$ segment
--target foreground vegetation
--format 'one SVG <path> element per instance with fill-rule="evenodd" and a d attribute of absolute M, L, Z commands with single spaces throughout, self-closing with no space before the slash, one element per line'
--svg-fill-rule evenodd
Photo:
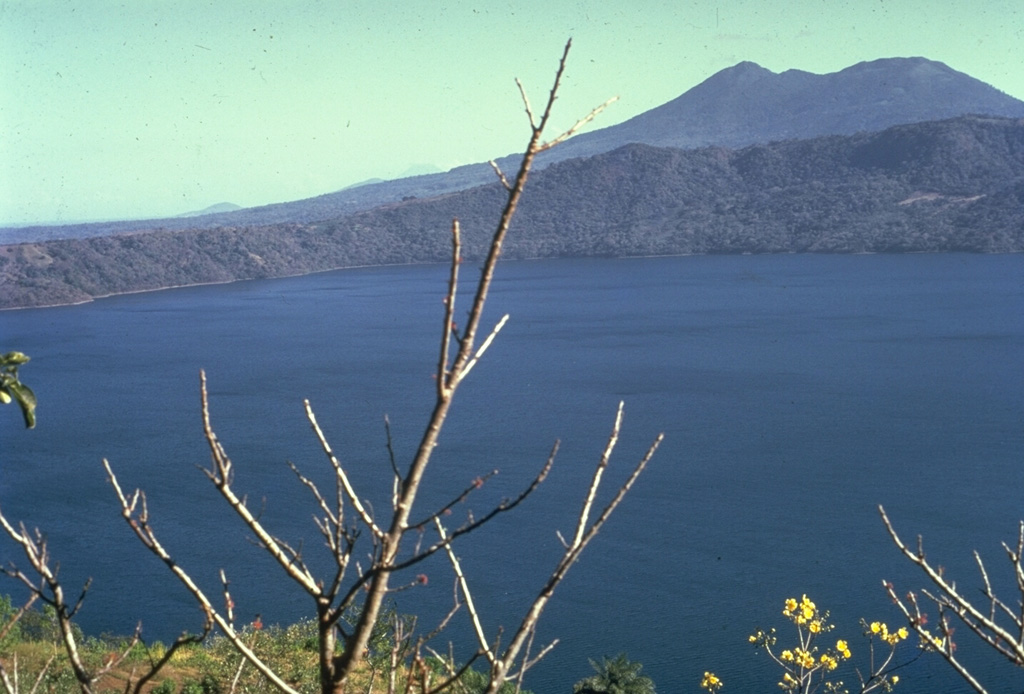
<path fill-rule="evenodd" d="M 15 623 L 10 621 L 17 612 L 9 596 L 0 596 L 0 625 L 12 624 L 0 639 L 0 652 L 13 692 L 29 693 L 72 694 L 82 691 L 62 642 L 60 627 L 53 609 L 29 609 Z M 157 675 L 141 691 L 159 694 L 211 694 L 279 692 L 278 688 L 251 665 L 224 635 L 213 635 L 203 643 L 192 643 L 178 650 Z M 265 626 L 258 621 L 239 629 L 246 644 L 294 689 L 305 694 L 319 691 L 317 624 L 312 619 L 285 626 Z M 398 652 L 388 625 L 396 618 L 408 623 L 411 618 L 388 609 L 373 635 L 364 661 L 351 684 L 359 692 L 403 691 L 410 680 L 431 685 L 446 679 L 454 664 L 438 653 L 424 659 L 425 670 L 413 671 L 405 665 L 400 643 Z M 128 636 L 86 636 L 76 629 L 80 658 L 90 670 L 99 670 L 116 658 L 120 662 L 96 683 L 95 692 L 122 692 L 168 650 L 161 642 L 145 645 Z M 486 690 L 488 676 L 470 667 L 447 689 L 454 694 L 478 694 Z M 515 690 L 511 682 L 499 691 L 505 694 Z"/>

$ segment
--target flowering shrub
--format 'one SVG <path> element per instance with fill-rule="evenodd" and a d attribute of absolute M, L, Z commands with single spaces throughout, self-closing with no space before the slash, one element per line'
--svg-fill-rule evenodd
<path fill-rule="evenodd" d="M 796 644 L 778 651 L 775 628 L 766 631 L 758 629 L 748 639 L 757 649 L 763 649 L 773 661 L 782 668 L 782 676 L 777 685 L 784 691 L 810 694 L 820 690 L 833 694 L 847 693 L 843 681 L 834 678 L 834 674 L 844 662 L 850 660 L 853 654 L 848 641 L 844 639 L 826 640 L 826 635 L 835 628 L 829 621 L 829 614 L 819 610 L 815 603 L 804 594 L 801 599 L 790 598 L 785 601 L 782 613 L 796 628 Z M 868 659 L 867 676 L 858 668 L 853 668 L 859 683 L 859 694 L 875 691 L 891 692 L 899 680 L 899 676 L 891 673 L 895 668 L 891 667 L 898 644 L 909 636 L 906 626 L 892 631 L 882 622 L 861 621 L 868 644 Z M 724 686 L 722 680 L 712 672 L 705 672 L 700 687 L 714 694 Z M 884 658 L 876 654 L 876 644 L 882 647 Z"/>

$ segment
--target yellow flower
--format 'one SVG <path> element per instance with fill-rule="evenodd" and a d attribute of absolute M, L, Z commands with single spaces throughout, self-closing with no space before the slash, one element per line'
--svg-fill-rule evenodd
<path fill-rule="evenodd" d="M 827 654 L 822 654 L 820 657 L 820 663 L 824 666 L 830 671 L 836 669 L 838 665 L 838 660 L 834 657 Z"/>
<path fill-rule="evenodd" d="M 883 625 L 877 621 L 871 623 L 870 627 L 871 633 L 879 633 L 882 629 Z"/>
<path fill-rule="evenodd" d="M 785 661 L 793 661 L 794 657 L 793 652 L 789 650 L 785 650 L 780 654 L 780 658 Z"/>
<path fill-rule="evenodd" d="M 815 663 L 813 656 L 807 651 L 798 648 L 794 654 L 796 663 L 803 668 L 808 669 L 813 667 Z"/>
<path fill-rule="evenodd" d="M 897 675 L 893 675 L 890 679 L 891 684 L 895 685 L 896 684 L 897 684 L 899 680 L 899 676 Z"/>
<path fill-rule="evenodd" d="M 909 633 L 906 627 L 901 627 L 895 632 L 888 632 L 886 625 L 882 623 L 880 632 L 882 639 L 886 641 L 889 645 L 894 646 L 909 636 Z"/>
<path fill-rule="evenodd" d="M 821 630 L 821 623 L 817 620 L 813 620 L 808 626 L 809 631 L 813 633 L 819 633 Z"/>
<path fill-rule="evenodd" d="M 836 649 L 843 657 L 847 659 L 851 657 L 851 652 L 849 649 L 847 641 L 841 639 L 836 642 Z"/>
<path fill-rule="evenodd" d="M 790 613 L 796 610 L 798 603 L 794 598 L 790 598 L 785 601 L 785 606 L 784 613 Z"/>
<path fill-rule="evenodd" d="M 714 692 L 722 686 L 722 682 L 717 676 L 710 672 L 705 672 L 700 686 L 705 689 L 711 692 Z"/>

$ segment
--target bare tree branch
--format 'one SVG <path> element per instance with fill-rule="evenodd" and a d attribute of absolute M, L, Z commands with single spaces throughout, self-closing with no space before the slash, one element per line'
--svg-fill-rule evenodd
<path fill-rule="evenodd" d="M 658 436 L 613 498 L 594 522 L 587 527 L 587 520 L 603 474 L 619 436 L 624 404 L 620 403 L 613 428 L 595 471 L 577 521 L 577 530 L 571 543 L 566 547 L 563 555 L 546 583 L 531 605 L 517 630 L 500 658 L 492 666 L 492 675 L 487 694 L 496 694 L 502 684 L 507 678 L 524 647 L 531 640 L 541 614 L 558 586 L 584 550 L 622 500 L 651 459 L 663 439 L 663 433 Z"/>
<path fill-rule="evenodd" d="M 958 590 L 954 581 L 946 578 L 944 568 L 932 565 L 925 555 L 922 538 L 918 536 L 917 549 L 911 549 L 901 540 L 883 507 L 879 506 L 879 513 L 890 538 L 903 555 L 922 570 L 937 591 L 922 590 L 923 594 L 937 607 L 939 614 L 938 623 L 939 635 L 934 634 L 926 625 L 929 618 L 921 611 L 916 594 L 911 592 L 906 595 L 906 603 L 897 595 L 891 583 L 882 582 L 890 596 L 927 647 L 938 652 L 976 692 L 985 692 L 984 687 L 955 655 L 956 648 L 947 616 L 950 612 L 984 643 L 1018 667 L 1024 667 L 1024 618 L 1021 600 L 1024 596 L 1024 583 L 1022 579 L 1022 549 L 1024 545 L 1024 521 L 1020 526 L 1016 551 L 1005 544 L 1003 545 L 1014 571 L 1020 595 L 1017 602 L 1018 610 L 1013 609 L 995 594 L 986 569 L 979 553 L 975 550 L 974 555 L 984 586 L 982 594 L 989 604 L 983 609 L 975 605 L 973 601 Z M 1012 630 L 999 623 L 1000 618 L 1010 622 Z"/>
<path fill-rule="evenodd" d="M 554 139 L 544 144 L 539 151 L 545 151 L 563 142 L 573 136 L 584 126 L 593 120 L 610 105 L 618 100 L 618 97 L 612 97 L 594 109 L 583 118 L 577 121 L 574 125 Z"/>
<path fill-rule="evenodd" d="M 388 452 L 389 463 L 394 477 L 392 509 L 397 502 L 397 496 L 398 488 L 402 481 L 402 475 L 398 468 L 392 438 L 389 418 L 385 414 L 384 419 L 386 442 L 386 448 Z"/>
<path fill-rule="evenodd" d="M 414 458 L 403 480 L 391 524 L 382 543 L 382 552 L 363 604 L 361 620 L 340 659 L 340 669 L 346 672 L 363 651 L 384 596 L 387 592 L 391 573 L 395 570 L 402 535 L 409 526 L 409 517 L 422 479 L 431 458 L 457 386 L 468 373 L 466 367 L 473 357 L 476 337 L 497 262 L 502 252 L 503 243 L 522 194 L 535 157 L 541 148 L 540 141 L 557 94 L 571 42 L 566 44 L 546 106 L 540 119 L 536 120 L 522 85 L 518 82 L 531 125 L 532 133 L 513 185 L 508 190 L 508 198 L 501 214 L 486 257 L 466 325 L 458 337 L 458 351 L 447 373 L 449 378 L 443 378 L 447 361 L 446 350 L 442 349 L 442 363 L 439 368 L 437 400 Z M 447 312 L 452 311 L 455 296 L 451 280 L 442 342 L 452 333 L 451 317 Z M 452 277 L 456 279 L 459 257 L 454 255 Z M 457 248 L 457 226 L 453 225 L 453 248 Z M 344 675 L 338 689 L 344 689 Z"/>
<path fill-rule="evenodd" d="M 35 592 L 32 592 L 24 604 L 10 617 L 8 621 L 0 630 L 0 642 L 4 639 L 17 623 L 31 607 L 39 597 Z"/>
<path fill-rule="evenodd" d="M 458 586 L 464 598 L 476 638 L 480 652 L 485 656 L 492 667 L 496 661 L 496 657 L 491 648 L 479 617 L 479 613 L 474 603 L 469 585 L 461 566 L 461 563 L 455 554 L 448 539 L 444 528 L 436 517 L 434 521 L 436 529 L 442 539 L 444 547 L 456 577 Z"/>
<path fill-rule="evenodd" d="M 149 516 L 144 494 L 137 490 L 130 496 L 125 495 L 108 461 L 103 461 L 110 482 L 121 504 L 123 517 L 142 544 L 164 563 L 186 588 L 199 604 L 205 615 L 203 638 L 210 632 L 215 624 L 241 653 L 270 681 L 282 691 L 291 694 L 295 691 L 290 687 L 244 643 L 240 635 L 228 620 L 218 612 L 212 603 L 184 569 L 177 564 L 159 541 L 149 523 Z"/>
<path fill-rule="evenodd" d="M 51 608 L 57 623 L 64 649 L 79 687 L 83 694 L 91 694 L 99 680 L 119 667 L 129 656 L 137 644 L 142 643 L 140 622 L 133 635 L 121 652 L 110 657 L 99 669 L 90 670 L 80 656 L 72 619 L 86 597 L 90 583 L 88 580 L 73 607 L 67 603 L 55 569 L 51 568 L 51 561 L 44 538 L 38 529 L 29 535 L 22 523 L 17 531 L 0 511 L 0 524 L 8 535 L 20 545 L 39 581 L 34 581 L 25 573 L 12 567 L 3 572 L 16 578 L 30 589 L 30 598 L 0 631 L 1 640 L 37 599 Z M 200 643 L 208 633 L 209 627 L 199 636 L 181 635 L 159 660 L 151 661 L 149 668 L 136 680 L 131 674 L 125 683 L 125 691 L 139 694 L 145 686 L 173 656 L 179 648 L 189 643 Z M 17 692 L 17 672 L 13 682 L 0 662 L 0 679 L 9 693 Z M 46 663 L 36 679 L 32 692 L 36 691 L 46 672 L 56 656 L 52 656 Z"/>
<path fill-rule="evenodd" d="M 373 534 L 377 537 L 383 537 L 384 533 L 376 524 L 371 515 L 360 500 L 346 474 L 343 467 L 331 448 L 318 424 L 314 413 L 308 400 L 304 400 L 307 417 L 315 434 L 329 460 L 349 499 L 357 513 Z"/>
<path fill-rule="evenodd" d="M 499 471 L 495 469 L 474 479 L 459 495 L 434 512 L 426 519 L 417 523 L 411 523 L 410 529 L 420 530 L 440 516 L 450 514 L 455 507 L 465 502 L 473 492 L 479 489 L 491 478 L 497 475 Z"/>
<path fill-rule="evenodd" d="M 37 528 L 31 535 L 22 523 L 16 530 L 0 510 L 0 524 L 10 538 L 20 546 L 32 570 L 38 577 L 38 583 L 21 571 L 14 568 L 4 569 L 5 573 L 18 579 L 28 587 L 31 593 L 54 610 L 64 650 L 67 654 L 73 672 L 83 694 L 92 694 L 92 688 L 96 680 L 95 675 L 87 670 L 79 654 L 77 642 L 72 625 L 72 618 L 75 608 L 69 606 L 64 596 L 63 588 L 57 578 L 56 570 L 51 567 L 46 541 L 41 532 Z M 76 605 L 80 605 L 89 585 L 88 580 Z"/>
<path fill-rule="evenodd" d="M 490 160 L 489 163 L 495 172 L 503 186 L 507 190 L 511 190 L 511 185 L 508 181 L 505 175 L 498 165 L 495 160 Z"/>
<path fill-rule="evenodd" d="M 461 263 L 461 238 L 460 225 L 458 219 L 453 219 L 451 233 L 452 239 L 452 252 L 447 295 L 444 299 L 445 308 L 440 345 L 440 354 L 436 377 L 437 385 L 437 398 L 445 398 L 451 385 L 449 379 L 449 363 L 451 344 L 455 332 L 454 315 L 458 283 L 459 270 Z M 396 469 L 396 476 L 400 476 Z"/>
<path fill-rule="evenodd" d="M 461 379 L 466 377 L 471 370 L 476 364 L 486 351 L 509 318 L 509 314 L 505 314 L 498 322 L 482 343 L 480 347 L 466 364 L 459 377 Z"/>

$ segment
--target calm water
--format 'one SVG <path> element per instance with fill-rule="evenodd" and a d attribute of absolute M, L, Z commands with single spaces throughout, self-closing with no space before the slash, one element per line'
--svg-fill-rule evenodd
<path fill-rule="evenodd" d="M 626 400 L 626 419 L 609 481 L 619 481 L 660 430 L 668 437 L 650 468 L 562 587 L 541 624 L 540 638 L 562 642 L 526 684 L 538 692 L 565 692 L 589 671 L 586 659 L 626 651 L 667 692 L 695 691 L 705 669 L 717 671 L 731 693 L 774 689 L 777 676 L 745 641 L 754 628 L 776 626 L 788 642 L 779 611 L 784 598 L 806 593 L 832 611 L 838 635 L 860 647 L 858 618 L 898 621 L 879 584 L 886 577 L 905 591 L 923 583 L 888 541 L 874 507 L 882 502 L 908 538 L 923 532 L 932 557 L 973 588 L 977 583 L 970 552 L 977 547 L 1012 591 L 998 542 L 1013 538 L 1024 509 L 1024 256 L 913 255 L 909 256 L 774 256 L 552 261 L 502 264 L 489 315 L 513 318 L 462 391 L 430 473 L 427 496 L 445 500 L 483 471 L 502 470 L 470 503 L 477 512 L 526 483 L 559 437 L 563 447 L 550 482 L 517 513 L 503 517 L 460 548 L 488 626 L 510 625 L 551 569 L 559 549 L 555 528 L 569 533 L 585 483 L 607 436 L 618 400 Z M 177 559 L 214 595 L 219 567 L 227 567 L 241 614 L 261 612 L 265 621 L 290 621 L 311 613 L 308 604 L 247 539 L 196 467 L 208 461 L 198 415 L 197 372 L 208 370 L 214 424 L 237 465 L 237 486 L 282 538 L 304 545 L 310 562 L 321 562 L 308 496 L 287 469 L 286 460 L 325 481 L 324 461 L 304 419 L 301 398 L 310 398 L 329 437 L 378 509 L 386 508 L 390 486 L 382 417 L 390 415 L 398 456 L 408 460 L 430 407 L 445 268 L 424 266 L 362 270 L 117 297 L 75 307 L 0 313 L 0 347 L 22 349 L 34 358 L 23 374 L 41 400 L 39 429 L 23 433 L 12 407 L 0 419 L 0 503 L 8 517 L 45 528 L 69 590 L 90 575 L 95 581 L 79 620 L 88 632 L 129 632 L 140 617 L 152 639 L 201 625 L 199 611 L 124 526 L 99 461 L 110 458 L 125 486 L 146 488 L 156 528 Z M 399 610 L 437 615 L 449 605 L 452 584 L 443 565 L 430 565 L 430 586 L 397 595 Z M 903 671 L 903 692 L 961 691 L 944 664 L 925 657 Z M 1024 688 L 1024 675 L 974 655 L 965 634 L 961 650 L 1000 692 Z M 13 548 L 4 541 L 0 559 L 10 560 Z"/>

